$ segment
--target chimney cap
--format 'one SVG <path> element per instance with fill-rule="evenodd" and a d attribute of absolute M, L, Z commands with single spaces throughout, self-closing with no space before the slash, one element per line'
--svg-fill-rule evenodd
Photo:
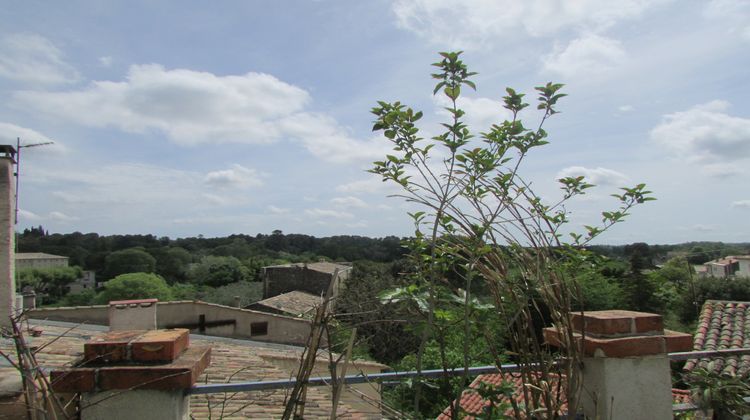
<path fill-rule="evenodd" d="M 16 154 L 16 150 L 14 146 L 10 145 L 0 145 L 0 157 L 8 157 L 12 159 L 13 160 L 14 159 Z"/>

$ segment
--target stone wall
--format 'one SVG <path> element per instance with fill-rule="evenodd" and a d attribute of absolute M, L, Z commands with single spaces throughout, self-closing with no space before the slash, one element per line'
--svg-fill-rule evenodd
<path fill-rule="evenodd" d="M 157 328 L 173 328 L 177 327 L 188 328 L 194 333 L 224 337 L 248 339 L 285 344 L 304 345 L 310 332 L 310 324 L 307 320 L 195 301 L 177 301 L 173 302 L 159 302 L 157 308 Z M 29 318 L 101 325 L 109 325 L 108 312 L 108 305 L 48 308 L 39 308 L 28 312 Z M 202 319 L 204 327 L 202 332 L 199 325 Z"/>
<path fill-rule="evenodd" d="M 263 298 L 265 299 L 289 292 L 294 291 L 301 291 L 320 296 L 326 294 L 332 278 L 333 274 L 311 269 L 303 266 L 286 266 L 264 267 L 264 293 Z M 337 296 L 343 285 L 351 270 L 341 270 L 336 281 L 333 286 L 333 297 Z"/>
<path fill-rule="evenodd" d="M 269 267 L 265 268 L 264 291 L 264 299 L 268 298 L 292 291 L 301 291 L 317 295 L 325 295 L 327 291 L 332 278 L 331 274 L 321 272 L 298 266 L 291 266 L 289 267 Z"/>

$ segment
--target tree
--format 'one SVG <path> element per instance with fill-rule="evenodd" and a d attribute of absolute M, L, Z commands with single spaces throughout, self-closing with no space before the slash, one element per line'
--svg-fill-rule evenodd
<path fill-rule="evenodd" d="M 237 258 L 233 257 L 225 257 L 207 256 L 202 259 L 201 262 L 192 267 L 189 273 L 189 278 L 191 282 L 212 287 L 220 287 L 231 283 L 250 280 L 250 276 L 247 268 L 243 266 Z"/>
<path fill-rule="evenodd" d="M 446 371 L 453 368 L 448 357 L 449 339 L 459 330 L 461 335 L 463 375 L 459 390 L 454 387 L 448 375 L 444 375 L 436 392 L 452 394 L 450 400 L 454 402 L 469 382 L 468 368 L 472 362 L 472 346 L 478 338 L 472 334 L 493 316 L 498 325 L 508 325 L 508 344 L 520 366 L 524 382 L 541 391 L 542 397 L 525 399 L 523 406 L 514 404 L 514 416 L 556 418 L 563 400 L 548 389 L 554 374 L 566 379 L 568 412 L 575 416 L 580 389 L 579 350 L 573 338 L 571 310 L 574 296 L 581 294 L 574 274 L 588 264 L 589 253 L 583 247 L 611 226 L 624 220 L 634 206 L 652 199 L 644 184 L 619 190 L 616 209 L 601 212 L 601 223 L 570 234 L 571 240 L 564 240 L 569 214 L 563 205 L 593 186 L 581 176 L 560 178 L 561 198 L 552 202 L 543 199 L 521 175 L 522 163 L 533 150 L 548 143 L 544 123 L 557 112 L 557 101 L 563 97 L 561 84 L 548 83 L 535 88 L 541 117 L 532 129 L 526 127 L 519 116 L 527 105 L 522 95 L 508 87 L 503 101 L 512 118 L 489 127 L 478 142 L 463 119 L 465 112 L 457 106 L 463 88 L 474 88 L 473 75 L 459 57 L 461 52 L 443 52 L 432 77 L 438 81 L 433 92 L 446 96 L 449 120 L 442 124 L 445 130 L 427 142 L 419 136 L 417 124 L 423 114 L 399 102 L 379 102 L 372 112 L 375 116 L 374 131 L 381 131 L 393 147 L 393 152 L 374 164 L 371 172 L 401 188 L 400 197 L 420 208 L 410 215 L 415 227 L 415 236 L 407 241 L 411 271 L 407 274 L 410 284 L 382 295 L 392 301 L 411 301 L 419 307 L 422 314 L 420 343 L 415 359 L 415 369 L 421 371 L 428 344 L 437 343 L 440 367 Z M 550 323 L 560 331 L 561 357 L 569 362 L 557 368 L 551 355 L 545 351 L 539 338 L 539 331 Z M 485 350 L 498 364 L 503 361 L 491 338 L 487 336 Z M 414 411 L 418 413 L 422 399 L 421 377 L 417 376 L 414 397 Z M 476 283 L 484 283 L 489 293 L 485 296 L 476 294 Z M 448 277 L 461 280 L 462 288 L 451 287 Z"/>
<path fill-rule="evenodd" d="M 104 290 L 99 293 L 96 299 L 98 303 L 105 304 L 110 301 L 122 300 L 156 298 L 162 301 L 168 301 L 172 299 L 172 292 L 170 288 L 162 277 L 158 275 L 150 273 L 130 273 L 126 274 L 122 274 L 106 282 L 104 286 Z"/>
<path fill-rule="evenodd" d="M 192 260 L 192 256 L 186 249 L 179 247 L 165 247 L 149 250 L 149 252 L 155 259 L 155 269 L 156 273 L 164 277 L 170 284 L 178 282 L 183 282 L 187 280 L 187 274 L 189 266 Z"/>
<path fill-rule="evenodd" d="M 37 268 L 25 269 L 19 270 L 18 275 L 19 282 L 17 286 L 19 290 L 26 286 L 30 286 L 37 292 L 48 294 L 47 303 L 53 303 L 68 293 L 69 288 L 69 284 L 82 277 L 82 271 L 80 267 L 74 266 L 71 267 Z"/>
<path fill-rule="evenodd" d="M 132 248 L 113 252 L 106 257 L 105 262 L 105 269 L 103 275 L 105 279 L 113 278 L 122 274 L 131 273 L 152 273 L 155 271 L 156 259 L 141 248 Z"/>

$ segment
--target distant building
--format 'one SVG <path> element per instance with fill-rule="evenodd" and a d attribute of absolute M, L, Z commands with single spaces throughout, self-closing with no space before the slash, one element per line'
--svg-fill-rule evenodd
<path fill-rule="evenodd" d="M 32 268 L 44 269 L 45 268 L 68 267 L 69 263 L 69 257 L 43 253 L 16 253 L 15 258 L 16 270 Z"/>
<path fill-rule="evenodd" d="M 710 277 L 725 278 L 733 276 L 746 276 L 750 277 L 750 255 L 744 255 L 740 256 L 729 256 L 704 263 L 701 269 L 695 270 L 701 275 Z"/>
<path fill-rule="evenodd" d="M 302 291 L 318 296 L 325 295 L 330 287 L 332 288 L 332 298 L 337 296 L 343 284 L 349 276 L 352 269 L 352 265 L 324 262 L 316 262 L 314 263 L 298 263 L 264 267 L 262 273 L 264 288 L 263 298 L 267 299 L 275 296 L 294 291 Z"/>
<path fill-rule="evenodd" d="M 69 284 L 69 293 L 79 293 L 85 290 L 89 289 L 94 290 L 96 287 L 96 283 L 95 272 L 86 270 L 82 272 L 82 277 Z"/>

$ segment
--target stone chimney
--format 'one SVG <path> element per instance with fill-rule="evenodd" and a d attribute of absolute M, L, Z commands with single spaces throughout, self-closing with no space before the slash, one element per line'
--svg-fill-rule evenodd
<path fill-rule="evenodd" d="M 136 300 L 110 301 L 108 314 L 109 320 L 110 331 L 139 330 L 155 330 L 157 327 L 157 307 L 158 299 L 142 299 Z"/>
<path fill-rule="evenodd" d="M 169 330 L 133 331 L 111 331 L 84 344 L 84 356 L 74 367 L 52 371 L 50 375 L 53 390 L 60 393 L 80 393 L 80 416 L 81 420 L 100 419 L 137 419 L 141 420 L 158 419 L 189 419 L 189 397 L 185 391 L 193 386 L 201 374 L 210 363 L 210 347 L 190 347 L 188 329 L 174 329 Z"/>
<path fill-rule="evenodd" d="M 692 347 L 692 335 L 663 329 L 663 316 L 655 314 L 620 310 L 594 311 L 572 314 L 576 344 L 583 347 L 583 360 L 582 373 L 583 389 L 581 395 L 582 407 L 586 418 L 659 420 L 672 418 L 672 387 L 668 352 L 689 351 Z M 552 345 L 560 345 L 559 333 L 556 328 L 544 329 L 545 340 Z"/>
<path fill-rule="evenodd" d="M 9 145 L 0 145 L 0 327 L 10 327 L 10 316 L 14 314 L 16 296 L 15 289 L 15 190 L 14 168 L 16 151 L 14 147 Z"/>

